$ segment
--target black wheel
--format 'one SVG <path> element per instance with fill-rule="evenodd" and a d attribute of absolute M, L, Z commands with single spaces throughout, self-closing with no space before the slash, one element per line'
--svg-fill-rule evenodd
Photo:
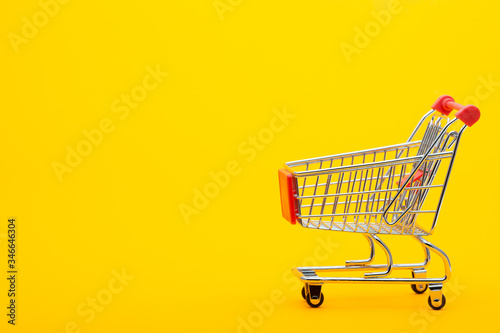
<path fill-rule="evenodd" d="M 324 297 L 323 293 L 321 293 L 319 303 L 315 304 L 312 303 L 310 298 L 310 294 L 309 293 L 306 297 L 306 301 L 310 307 L 316 308 L 322 305 L 323 301 L 324 301 Z"/>
<path fill-rule="evenodd" d="M 428 284 L 411 284 L 411 288 L 415 293 L 420 294 L 424 293 L 428 288 Z"/>
<path fill-rule="evenodd" d="M 306 296 L 305 287 L 303 287 L 301 293 L 303 299 L 306 300 Z"/>
<path fill-rule="evenodd" d="M 429 296 L 428 301 L 429 306 L 433 309 L 435 310 L 439 310 L 443 308 L 444 307 L 446 303 L 446 299 L 444 295 L 442 295 L 442 301 L 440 306 L 437 306 L 437 307 L 432 304 L 431 296 Z"/>

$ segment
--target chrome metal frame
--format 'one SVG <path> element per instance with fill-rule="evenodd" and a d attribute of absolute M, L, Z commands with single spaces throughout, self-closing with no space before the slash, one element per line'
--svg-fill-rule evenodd
<path fill-rule="evenodd" d="M 459 131 L 449 130 L 457 120 L 433 115 L 436 110 L 430 110 L 421 119 L 405 143 L 348 153 L 295 161 L 286 163 L 286 167 L 294 176 L 297 207 L 297 218 L 303 227 L 349 232 L 362 233 L 369 243 L 370 254 L 368 259 L 346 261 L 344 266 L 295 267 L 292 272 L 305 284 L 303 296 L 312 307 L 320 306 L 323 301 L 321 286 L 327 283 L 388 283 L 411 284 L 415 292 L 420 293 L 425 291 L 429 285 L 430 293 L 429 303 L 433 309 L 440 309 L 446 303 L 442 291 L 442 285 L 450 279 L 451 273 L 450 260 L 444 252 L 421 236 L 431 235 L 436 225 L 462 134 L 467 126 L 463 125 Z M 390 248 L 379 238 L 378 234 L 408 235 L 417 240 L 424 250 L 425 260 L 419 263 L 394 263 Z M 441 277 L 427 277 L 426 267 L 431 263 L 431 252 L 442 259 L 445 274 Z M 317 273 L 351 271 L 365 271 L 364 277 L 320 277 Z M 436 210 L 422 209 L 430 191 L 440 191 Z M 416 224 L 417 217 L 423 214 L 435 214 L 429 229 Z M 378 244 L 386 256 L 386 264 L 372 264 L 375 257 L 375 244 Z M 412 278 L 388 277 L 393 270 L 411 270 Z M 444 162 L 449 163 L 442 184 L 436 177 L 440 168 Z M 421 139 L 412 141 L 428 117 L 431 117 Z M 420 169 L 420 179 L 415 178 Z M 344 207 L 344 211 L 338 211 L 339 207 Z M 443 119 L 447 124 L 441 126 Z"/>
<path fill-rule="evenodd" d="M 411 141 L 425 120 L 434 113 L 431 109 L 420 121 L 406 143 L 347 153 L 289 162 L 285 166 L 302 185 L 297 185 L 298 218 L 302 226 L 317 229 L 376 234 L 398 234 L 426 236 L 432 234 L 438 217 L 461 136 L 466 125 L 459 132 L 447 130 L 458 120 L 441 117 L 432 117 L 424 133 L 422 140 Z M 440 198 L 436 209 L 421 209 L 429 192 L 441 190 Z M 416 216 L 423 214 L 434 214 L 434 220 L 428 229 L 416 224 Z M 449 160 L 449 166 L 443 184 L 434 182 L 439 167 L 445 160 Z M 422 183 L 415 186 L 412 181 L 418 170 L 423 172 Z M 440 127 L 442 119 L 447 121 L 446 126 Z M 340 166 L 333 166 L 335 162 L 340 162 Z M 355 159 L 363 160 L 355 164 Z M 333 208 L 329 213 L 327 207 Z M 343 212 L 337 210 L 343 207 Z M 312 164 L 318 167 L 311 168 Z"/>
<path fill-rule="evenodd" d="M 429 285 L 430 292 L 429 303 L 435 309 L 440 309 L 445 303 L 445 299 L 442 293 L 442 285 L 449 280 L 451 276 L 451 265 L 448 257 L 445 252 L 420 236 L 413 236 L 424 247 L 426 255 L 425 261 L 421 263 L 395 264 L 392 263 L 392 257 L 388 248 L 384 243 L 378 240 L 380 244 L 384 249 L 387 255 L 388 263 L 384 265 L 372 265 L 362 264 L 356 265 L 334 266 L 295 267 L 292 272 L 305 284 L 306 298 L 312 307 L 321 305 L 323 298 L 321 294 L 321 286 L 326 283 L 355 283 L 392 284 L 406 284 L 419 285 L 423 293 Z M 443 277 L 435 278 L 430 278 L 426 277 L 426 268 L 431 261 L 430 251 L 438 255 L 443 260 L 445 274 Z M 352 271 L 350 270 L 375 271 L 366 273 L 364 277 L 319 277 L 316 272 L 329 272 Z M 386 277 L 393 270 L 411 270 L 413 278 L 396 278 Z M 378 237 L 375 235 L 369 235 L 369 237 Z"/>
<path fill-rule="evenodd" d="M 350 265 L 342 266 L 325 266 L 299 267 L 293 268 L 293 273 L 305 283 L 310 284 L 339 283 L 394 283 L 405 284 L 426 283 L 430 284 L 443 283 L 447 282 L 450 278 L 451 274 L 451 266 L 450 261 L 446 253 L 428 241 L 419 236 L 412 236 L 419 241 L 426 251 L 426 257 L 423 263 L 415 263 L 393 264 L 391 259 L 388 264 L 368 265 L 361 264 L 354 266 Z M 392 278 L 380 277 L 372 278 L 373 274 L 371 275 L 365 274 L 365 277 L 319 277 L 316 272 L 348 271 L 353 270 L 361 270 L 372 271 L 383 270 L 384 275 L 388 275 L 393 270 L 412 270 L 424 268 L 429 265 L 431 258 L 429 250 L 438 255 L 443 261 L 445 272 L 445 276 L 438 278 Z M 385 246 L 389 253 L 388 248 Z"/>

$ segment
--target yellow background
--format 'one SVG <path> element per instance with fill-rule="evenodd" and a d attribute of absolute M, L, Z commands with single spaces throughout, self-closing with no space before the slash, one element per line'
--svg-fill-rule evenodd
<path fill-rule="evenodd" d="M 371 14 L 387 11 L 389 1 L 303 1 L 223 0 L 226 11 L 219 16 L 213 1 L 72 1 L 63 5 L 16 52 L 8 36 L 22 35 L 23 17 L 31 21 L 42 9 L 37 1 L 2 2 L 0 13 L 1 59 L 0 120 L 1 160 L 0 164 L 1 332 L 216 332 L 375 331 L 393 332 L 496 331 L 499 290 L 498 241 L 498 136 L 500 90 L 499 5 L 496 1 L 402 1 L 383 27 Z M 407 285 L 329 285 L 324 288 L 325 302 L 320 309 L 310 309 L 300 296 L 300 288 L 289 274 L 292 267 L 305 263 L 334 264 L 367 256 L 367 245 L 360 235 L 314 231 L 290 225 L 281 217 L 277 171 L 286 161 L 404 142 L 417 122 L 440 94 L 452 94 L 458 102 L 475 100 L 482 111 L 482 120 L 464 134 L 436 233 L 428 239 L 444 249 L 451 258 L 454 288 L 444 289 L 449 304 L 437 313 L 427 307 L 427 295 L 415 295 Z M 15 216 L 18 222 L 18 325 L 7 325 L 6 242 L 7 218 Z M 53 162 L 65 163 L 67 145 L 74 149 L 86 138 L 81 131 L 96 129 L 108 117 L 115 128 L 60 182 L 52 166 Z M 238 162 L 239 172 L 188 222 L 180 213 L 181 204 L 193 205 L 194 192 L 212 182 L 210 172 L 221 172 L 231 160 Z M 112 103 L 141 84 L 149 71 L 158 67 L 169 74 L 126 118 L 113 111 Z M 296 116 L 251 158 L 239 147 L 269 127 L 277 109 Z M 124 271 L 133 278 L 91 320 L 77 311 L 90 299 L 109 294 L 109 284 L 115 282 L 113 273 Z M 422 252 L 415 241 L 393 237 L 389 241 L 397 260 L 418 260 Z M 344 42 L 359 49 L 348 59 L 340 49 Z M 375 29 L 363 44 L 355 36 L 367 28 Z M 441 274 L 441 264 L 437 260 L 435 274 Z"/>

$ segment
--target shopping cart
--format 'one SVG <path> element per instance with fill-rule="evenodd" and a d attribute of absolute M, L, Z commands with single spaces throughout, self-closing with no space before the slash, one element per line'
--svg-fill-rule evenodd
<path fill-rule="evenodd" d="M 433 105 L 431 110 L 424 115 L 405 143 L 372 149 L 290 162 L 279 173 L 282 214 L 292 225 L 298 222 L 304 227 L 313 229 L 360 233 L 369 241 L 370 253 L 369 259 L 347 261 L 344 266 L 295 267 L 292 272 L 305 284 L 302 290 L 302 296 L 311 307 L 318 307 L 325 301 L 321 286 L 326 283 L 389 283 L 410 284 L 413 291 L 418 294 L 424 293 L 429 287 L 430 293 L 428 303 L 431 308 L 437 310 L 445 307 L 446 299 L 442 292 L 442 285 L 450 279 L 451 271 L 449 259 L 443 251 L 422 237 L 432 234 L 437 222 L 459 143 L 464 130 L 479 120 L 480 110 L 472 105 L 462 106 L 449 96 L 441 96 Z M 390 248 L 380 239 L 379 234 L 412 236 L 422 245 L 426 259 L 420 263 L 394 264 Z M 444 263 L 445 276 L 438 278 L 428 278 L 426 269 L 431 259 L 431 252 L 437 254 Z M 357 277 L 335 277 L 319 275 L 324 272 L 365 271 L 364 275 Z M 372 264 L 375 253 L 374 243 L 378 244 L 386 255 L 387 264 Z M 388 277 L 394 270 L 411 270 L 412 278 Z M 453 109 L 458 110 L 453 118 L 448 117 Z"/>

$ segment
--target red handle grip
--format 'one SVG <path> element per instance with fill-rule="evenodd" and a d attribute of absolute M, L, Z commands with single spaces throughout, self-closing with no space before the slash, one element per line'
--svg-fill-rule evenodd
<path fill-rule="evenodd" d="M 447 116 L 454 110 L 458 110 L 454 116 L 460 120 L 469 127 L 473 125 L 479 120 L 480 116 L 480 111 L 477 107 L 472 105 L 468 105 L 464 106 L 458 103 L 456 103 L 452 97 L 447 95 L 443 95 L 437 99 L 435 103 L 434 103 L 431 108 Z"/>

